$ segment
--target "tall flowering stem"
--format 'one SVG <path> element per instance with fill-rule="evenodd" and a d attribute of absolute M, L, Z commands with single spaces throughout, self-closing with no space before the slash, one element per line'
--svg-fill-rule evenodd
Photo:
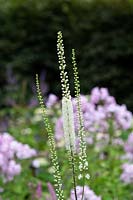
<path fill-rule="evenodd" d="M 50 148 L 52 164 L 53 164 L 54 172 L 55 189 L 57 198 L 59 200 L 64 200 L 64 193 L 62 187 L 61 176 L 59 166 L 56 150 L 55 145 L 54 137 L 52 129 L 48 118 L 46 113 L 46 109 L 44 105 L 43 100 L 42 94 L 40 89 L 39 78 L 38 80 L 38 75 L 36 75 L 36 84 L 38 97 L 39 101 L 42 111 L 43 118 L 47 133 L 48 133 L 48 139 Z"/>
<path fill-rule="evenodd" d="M 76 156 L 75 151 L 76 153 L 75 140 L 74 124 L 73 115 L 73 110 L 72 103 L 70 99 L 65 99 L 67 98 L 63 97 L 62 104 L 63 123 L 64 133 L 66 149 L 67 149 L 69 161 L 72 171 L 73 178 L 73 182 L 75 195 L 76 200 L 77 200 L 76 182 Z"/>
<path fill-rule="evenodd" d="M 75 151 L 76 153 L 75 142 L 75 136 L 74 123 L 73 110 L 70 92 L 69 86 L 69 82 L 68 77 L 66 70 L 66 64 L 65 59 L 64 48 L 62 34 L 59 30 L 57 37 L 57 51 L 59 63 L 60 74 L 62 90 L 62 108 L 63 122 L 64 134 L 66 149 L 68 153 L 70 164 L 72 172 L 73 180 L 73 184 L 75 195 L 75 199 L 77 200 L 76 181 L 76 169 L 75 160 L 76 156 Z"/>
<path fill-rule="evenodd" d="M 74 79 L 75 95 L 76 99 L 77 113 L 77 117 L 79 124 L 78 123 L 78 128 L 79 146 L 79 168 L 80 172 L 79 179 L 82 179 L 83 181 L 83 186 L 82 199 L 84 198 L 84 194 L 85 180 L 90 178 L 90 175 L 88 173 L 88 164 L 86 150 L 85 133 L 83 119 L 81 107 L 80 92 L 80 84 L 78 72 L 76 61 L 75 55 L 75 51 L 76 50 L 72 49 L 72 60 L 74 75 Z"/>

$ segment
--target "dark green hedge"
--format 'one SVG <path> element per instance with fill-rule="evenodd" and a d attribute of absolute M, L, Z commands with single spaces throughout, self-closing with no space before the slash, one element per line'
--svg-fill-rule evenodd
<path fill-rule="evenodd" d="M 132 78 L 133 70 L 133 16 L 133 4 L 128 0 L 95 0 L 89 1 L 73 0 L 62 0 L 54 1 L 50 0 L 12 1 L 3 1 L 0 7 L 0 61 L 0 80 L 1 84 L 5 85 L 5 69 L 9 67 L 13 67 L 14 73 L 17 74 L 20 86 L 23 80 L 25 80 L 29 83 L 34 77 L 35 73 L 40 73 L 44 68 L 46 72 L 47 81 L 50 86 L 50 92 L 60 93 L 58 69 L 58 64 L 56 52 L 56 34 L 59 30 L 63 31 L 68 66 L 70 67 L 70 75 L 71 73 L 71 48 L 75 48 L 77 53 L 77 58 L 80 74 L 82 93 L 89 93 L 91 88 L 95 86 L 101 86 L 108 87 L 113 95 L 118 99 L 120 103 L 126 103 L 129 108 L 133 110 L 133 92 L 132 94 L 133 82 Z"/>

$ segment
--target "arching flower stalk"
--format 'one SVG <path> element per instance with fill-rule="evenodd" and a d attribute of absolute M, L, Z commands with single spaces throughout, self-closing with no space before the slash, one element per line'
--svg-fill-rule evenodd
<path fill-rule="evenodd" d="M 82 112 L 81 108 L 80 91 L 80 84 L 78 72 L 76 61 L 75 55 L 75 51 L 76 50 L 72 49 L 72 60 L 74 75 L 74 82 L 75 92 L 76 102 L 77 110 L 78 128 L 79 146 L 79 165 L 78 163 L 80 173 L 78 178 L 83 180 L 83 185 L 82 200 L 83 200 L 84 194 L 85 181 L 90 178 L 90 175 L 88 173 L 88 164 L 86 150 L 85 132 L 84 128 Z"/>
<path fill-rule="evenodd" d="M 62 106 L 63 124 L 64 134 L 66 150 L 67 150 L 71 167 L 72 171 L 73 180 L 73 184 L 75 195 L 75 199 L 77 200 L 76 181 L 76 167 L 75 163 L 76 157 L 75 152 L 76 154 L 75 142 L 75 138 L 74 121 L 73 110 L 70 92 L 69 86 L 69 82 L 68 77 L 66 70 L 66 65 L 64 53 L 64 47 L 63 43 L 62 34 L 59 30 L 57 37 L 57 49 L 59 64 L 60 74 L 62 90 Z"/>
<path fill-rule="evenodd" d="M 46 113 L 46 109 L 43 102 L 43 98 L 41 93 L 40 86 L 38 78 L 38 75 L 36 75 L 36 84 L 38 97 L 40 105 L 42 111 L 43 119 L 47 133 L 48 133 L 48 139 L 50 148 L 52 164 L 53 164 L 54 174 L 55 188 L 57 199 L 58 200 L 64 200 L 64 193 L 62 187 L 61 176 L 59 166 L 56 150 L 55 146 L 54 135 Z"/>

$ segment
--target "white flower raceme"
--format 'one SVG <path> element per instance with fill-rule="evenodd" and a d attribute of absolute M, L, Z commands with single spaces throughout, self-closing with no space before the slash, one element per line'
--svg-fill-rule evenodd
<path fill-rule="evenodd" d="M 76 150 L 75 143 L 75 136 L 74 121 L 73 108 L 71 98 L 67 99 L 69 98 L 63 97 L 62 102 L 62 107 L 63 123 L 64 135 L 66 148 L 67 150 L 71 150 L 71 147 L 74 152 Z"/>
<path fill-rule="evenodd" d="M 76 101 L 77 117 L 79 123 L 78 126 L 79 145 L 79 168 L 81 175 L 79 175 L 79 179 L 82 179 L 83 177 L 83 180 L 91 178 L 90 177 L 90 175 L 88 173 L 88 164 L 86 150 L 86 142 L 85 140 L 86 136 L 84 126 L 83 115 L 81 107 L 80 90 L 80 83 L 79 79 L 77 66 L 76 61 L 75 55 L 75 51 L 73 48 L 72 53 L 72 59 L 74 75 L 74 81 L 75 93 Z M 84 188 L 85 182 L 84 180 L 83 184 L 83 188 Z"/>

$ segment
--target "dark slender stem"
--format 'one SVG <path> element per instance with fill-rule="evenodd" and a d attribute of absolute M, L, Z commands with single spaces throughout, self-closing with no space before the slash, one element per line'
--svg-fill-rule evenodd
<path fill-rule="evenodd" d="M 83 200 L 84 194 L 85 181 L 85 170 L 83 168 L 83 175 L 82 173 L 83 177 L 83 188 L 81 200 Z M 82 155 L 83 153 L 83 148 L 82 150 Z"/>
<path fill-rule="evenodd" d="M 83 200 L 84 194 L 84 186 L 86 185 L 83 185 L 82 197 L 81 200 Z"/>
<path fill-rule="evenodd" d="M 74 157 L 75 156 L 72 150 L 72 147 L 71 149 L 71 153 L 70 151 L 71 155 L 71 161 L 72 169 L 73 183 L 74 187 L 75 199 L 78 200 L 77 197 L 76 184 L 76 177 L 75 170 Z"/>

